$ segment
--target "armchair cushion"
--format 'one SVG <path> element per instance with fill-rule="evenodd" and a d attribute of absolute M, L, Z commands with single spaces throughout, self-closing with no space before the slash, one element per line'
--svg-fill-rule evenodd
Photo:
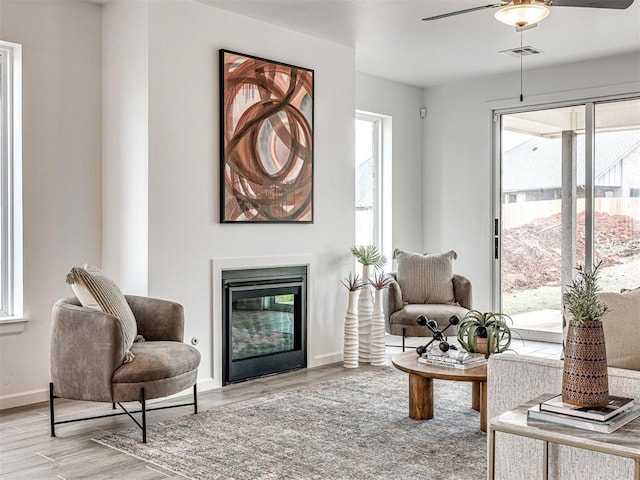
<path fill-rule="evenodd" d="M 99 269 L 88 267 L 84 268 L 78 267 L 73 267 L 67 277 L 67 283 L 71 284 L 73 289 L 83 306 L 94 309 L 99 306 L 100 310 L 117 318 L 121 324 L 123 335 L 123 345 L 124 355 L 123 362 L 130 362 L 134 359 L 130 350 L 137 336 L 137 325 L 136 320 L 124 296 L 116 284 Z"/>
<path fill-rule="evenodd" d="M 455 304 L 453 284 L 453 260 L 458 257 L 454 250 L 438 255 L 412 253 L 396 249 L 394 253 L 398 263 L 397 280 L 401 290 L 403 301 L 410 304 Z"/>
<path fill-rule="evenodd" d="M 132 401 L 140 401 L 140 388 L 145 388 L 145 398 L 150 399 L 164 397 L 181 391 L 191 386 L 196 382 L 197 372 L 201 357 L 199 351 L 190 345 L 171 341 L 155 341 L 151 342 L 135 343 L 132 348 L 135 358 L 133 362 L 122 365 L 114 374 L 112 382 L 113 398 L 115 402 Z"/>
<path fill-rule="evenodd" d="M 460 318 L 464 317 L 468 310 L 461 306 L 449 304 L 408 304 L 401 309 L 391 314 L 389 320 L 389 333 L 396 335 L 402 335 L 404 330 L 405 336 L 424 336 L 431 333 L 426 327 L 418 325 L 416 320 L 418 316 L 423 315 L 436 322 L 439 328 L 446 326 L 450 317 L 456 315 Z M 452 327 L 447 331 L 446 335 L 455 335 L 457 329 Z"/>
<path fill-rule="evenodd" d="M 177 376 L 197 369 L 200 362 L 200 353 L 193 347 L 183 343 L 168 341 L 148 342 L 136 343 L 132 348 L 135 357 L 135 361 L 123 365 L 114 372 L 112 383 L 135 383 L 153 381 Z"/>

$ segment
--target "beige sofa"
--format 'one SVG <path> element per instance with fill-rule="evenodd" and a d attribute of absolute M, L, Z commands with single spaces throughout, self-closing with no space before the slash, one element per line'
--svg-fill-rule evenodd
<path fill-rule="evenodd" d="M 598 295 L 609 307 L 611 312 L 603 319 L 609 368 L 609 394 L 633 398 L 640 405 L 640 289 L 620 294 L 607 292 Z M 560 393 L 562 384 L 563 361 L 506 353 L 491 356 L 488 365 L 488 419 L 492 418 L 521 404 L 545 393 Z M 603 479 L 630 480 L 634 478 L 633 473 L 634 466 L 632 460 L 570 447 L 552 445 L 550 461 L 549 480 L 598 480 Z M 505 480 L 541 478 L 542 452 L 542 442 L 497 432 L 496 439 L 496 479 Z"/>

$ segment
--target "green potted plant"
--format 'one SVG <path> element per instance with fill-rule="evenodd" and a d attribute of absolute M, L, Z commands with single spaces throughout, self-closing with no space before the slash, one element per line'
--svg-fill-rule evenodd
<path fill-rule="evenodd" d="M 584 266 L 577 266 L 577 276 L 568 287 L 564 298 L 565 308 L 570 312 L 572 319 L 580 323 L 599 320 L 608 312 L 608 306 L 598 299 L 597 294 L 600 290 L 598 286 L 598 278 L 599 272 L 602 262 L 600 262 L 590 270 L 585 270 Z"/>
<path fill-rule="evenodd" d="M 485 312 L 481 312 L 477 310 L 470 310 L 463 318 L 458 327 L 458 339 L 461 346 L 467 351 L 471 353 L 483 353 L 487 355 L 494 353 L 499 353 L 507 350 L 511 344 L 512 336 L 511 330 L 507 324 L 507 320 L 511 322 L 511 317 L 505 313 Z"/>
<path fill-rule="evenodd" d="M 568 287 L 563 299 L 569 322 L 565 342 L 562 393 L 563 402 L 579 406 L 600 407 L 606 406 L 609 400 L 607 363 L 604 331 L 600 320 L 608 312 L 608 306 L 598 299 L 598 277 L 601 261 L 591 269 L 586 269 L 582 266 L 577 267 L 577 276 Z"/>
<path fill-rule="evenodd" d="M 355 246 L 351 248 L 351 253 L 357 260 L 360 263 L 365 267 L 372 267 L 376 270 L 380 270 L 386 265 L 387 259 L 378 249 L 375 245 L 368 245 L 366 246 Z M 363 277 L 366 282 L 369 277 Z"/>

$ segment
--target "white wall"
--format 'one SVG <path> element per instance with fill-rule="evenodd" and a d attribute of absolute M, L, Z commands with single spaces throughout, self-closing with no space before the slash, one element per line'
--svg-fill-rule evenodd
<path fill-rule="evenodd" d="M 148 291 L 148 97 L 148 11 L 146 2 L 112 2 L 104 5 L 102 12 L 102 184 L 103 193 L 102 214 L 102 269 L 117 281 L 122 290 L 130 294 L 146 295 Z"/>
<path fill-rule="evenodd" d="M 31 318 L 22 334 L 0 337 L 0 409 L 46 399 L 49 380 L 50 311 L 55 300 L 72 292 L 64 279 L 71 266 L 85 262 L 99 264 L 101 247 L 100 100 L 100 6 L 81 2 L 29 2 L 2 0 L 0 4 L 0 39 L 23 44 L 23 174 L 24 240 L 24 312 Z"/>
<path fill-rule="evenodd" d="M 315 259 L 310 295 L 308 365 L 312 366 L 341 360 L 343 321 L 347 296 L 340 282 L 351 266 L 349 249 L 354 240 L 354 125 L 355 55 L 352 49 L 195 3 L 158 2 L 149 4 L 149 295 L 179 300 L 185 307 L 186 317 L 185 338 L 198 337 L 203 360 L 199 374 L 201 380 L 212 379 L 214 385 L 220 384 L 219 365 L 213 365 L 212 349 L 221 342 L 212 335 L 214 322 L 220 322 L 220 306 L 212 303 L 212 259 L 239 257 L 267 257 L 309 255 Z M 305 67 L 315 69 L 315 95 L 314 224 L 219 224 L 219 106 L 218 51 L 220 47 Z"/>
<path fill-rule="evenodd" d="M 423 251 L 422 235 L 423 227 L 422 145 L 423 123 L 419 113 L 422 102 L 422 89 L 360 73 L 356 76 L 356 108 L 363 111 L 391 116 L 392 122 L 392 230 L 389 249 L 385 249 L 387 254 L 389 250 L 395 247 L 410 251 Z M 388 264 L 386 271 L 391 270 L 392 265 Z"/>
<path fill-rule="evenodd" d="M 424 246 L 427 251 L 441 251 L 455 249 L 459 255 L 454 269 L 472 280 L 474 292 L 474 307 L 485 310 L 491 309 L 492 256 L 491 163 L 491 110 L 539 104 L 628 92 L 640 92 L 640 53 L 635 53 L 592 61 L 524 71 L 525 103 L 519 103 L 519 78 L 517 74 L 491 76 L 428 88 L 424 92 L 424 102 L 428 109 L 424 132 Z"/>

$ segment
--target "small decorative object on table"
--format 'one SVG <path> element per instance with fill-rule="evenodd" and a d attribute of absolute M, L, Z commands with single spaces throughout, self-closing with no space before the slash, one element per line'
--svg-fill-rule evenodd
<path fill-rule="evenodd" d="M 346 368 L 356 368 L 359 366 L 358 361 L 358 320 L 356 310 L 356 302 L 359 291 L 363 288 L 364 284 L 358 275 L 354 276 L 351 272 L 341 283 L 347 288 L 349 295 L 344 327 L 344 342 L 343 365 Z"/>
<path fill-rule="evenodd" d="M 446 351 L 442 351 L 438 346 L 430 348 L 417 359 L 419 363 L 444 367 L 462 369 L 473 368 L 487 364 L 487 360 L 484 354 L 474 354 L 451 348 Z"/>
<path fill-rule="evenodd" d="M 570 321 L 565 342 L 563 380 L 562 385 L 562 398 L 563 402 L 579 406 L 604 407 L 609 403 L 608 384 L 607 359 L 604 332 L 600 319 L 607 313 L 608 307 L 598 299 L 597 294 L 598 290 L 597 279 L 601 262 L 589 270 L 581 266 L 577 268 L 577 276 L 569 286 L 564 300 L 567 309 L 572 317 Z"/>
<path fill-rule="evenodd" d="M 419 356 L 424 355 L 435 340 L 439 342 L 439 349 L 444 352 L 448 351 L 450 349 L 456 349 L 455 345 L 450 345 L 444 335 L 444 333 L 449 327 L 457 325 L 460 321 L 458 316 L 454 315 L 449 318 L 448 323 L 442 330 L 437 330 L 437 323 L 433 320 L 428 319 L 423 315 L 419 315 L 416 320 L 419 325 L 426 326 L 432 333 L 432 339 L 425 345 L 417 347 L 416 351 Z"/>
<path fill-rule="evenodd" d="M 373 313 L 373 298 L 371 287 L 368 282 L 370 277 L 372 266 L 374 270 L 379 270 L 383 268 L 387 261 L 386 257 L 379 252 L 378 248 L 374 245 L 365 246 L 355 246 L 351 248 L 351 253 L 363 267 L 362 279 L 364 284 L 360 292 L 358 303 L 358 324 L 359 346 L 359 361 L 363 363 L 369 363 L 371 359 L 370 349 L 371 341 L 371 317 Z"/>
<path fill-rule="evenodd" d="M 614 396 L 609 396 L 609 404 L 603 407 L 583 407 L 577 406 L 563 402 L 561 394 L 540 403 L 540 410 L 546 412 L 559 413 L 573 416 L 581 418 L 599 421 L 606 421 L 623 412 L 630 409 L 634 406 L 634 398 Z"/>
<path fill-rule="evenodd" d="M 482 312 L 475 310 L 470 310 L 463 318 L 458 329 L 458 340 L 463 349 L 471 353 L 484 353 L 487 357 L 492 353 L 498 353 L 506 351 L 509 347 L 511 343 L 512 337 L 511 331 L 505 320 L 511 321 L 509 315 L 502 313 L 486 312 Z"/>
<path fill-rule="evenodd" d="M 527 418 L 534 420 L 596 432 L 609 434 L 624 426 L 640 416 L 640 405 L 634 405 L 634 400 L 630 398 L 610 396 L 609 404 L 604 407 L 579 407 L 563 402 L 561 394 L 528 408 Z"/>

